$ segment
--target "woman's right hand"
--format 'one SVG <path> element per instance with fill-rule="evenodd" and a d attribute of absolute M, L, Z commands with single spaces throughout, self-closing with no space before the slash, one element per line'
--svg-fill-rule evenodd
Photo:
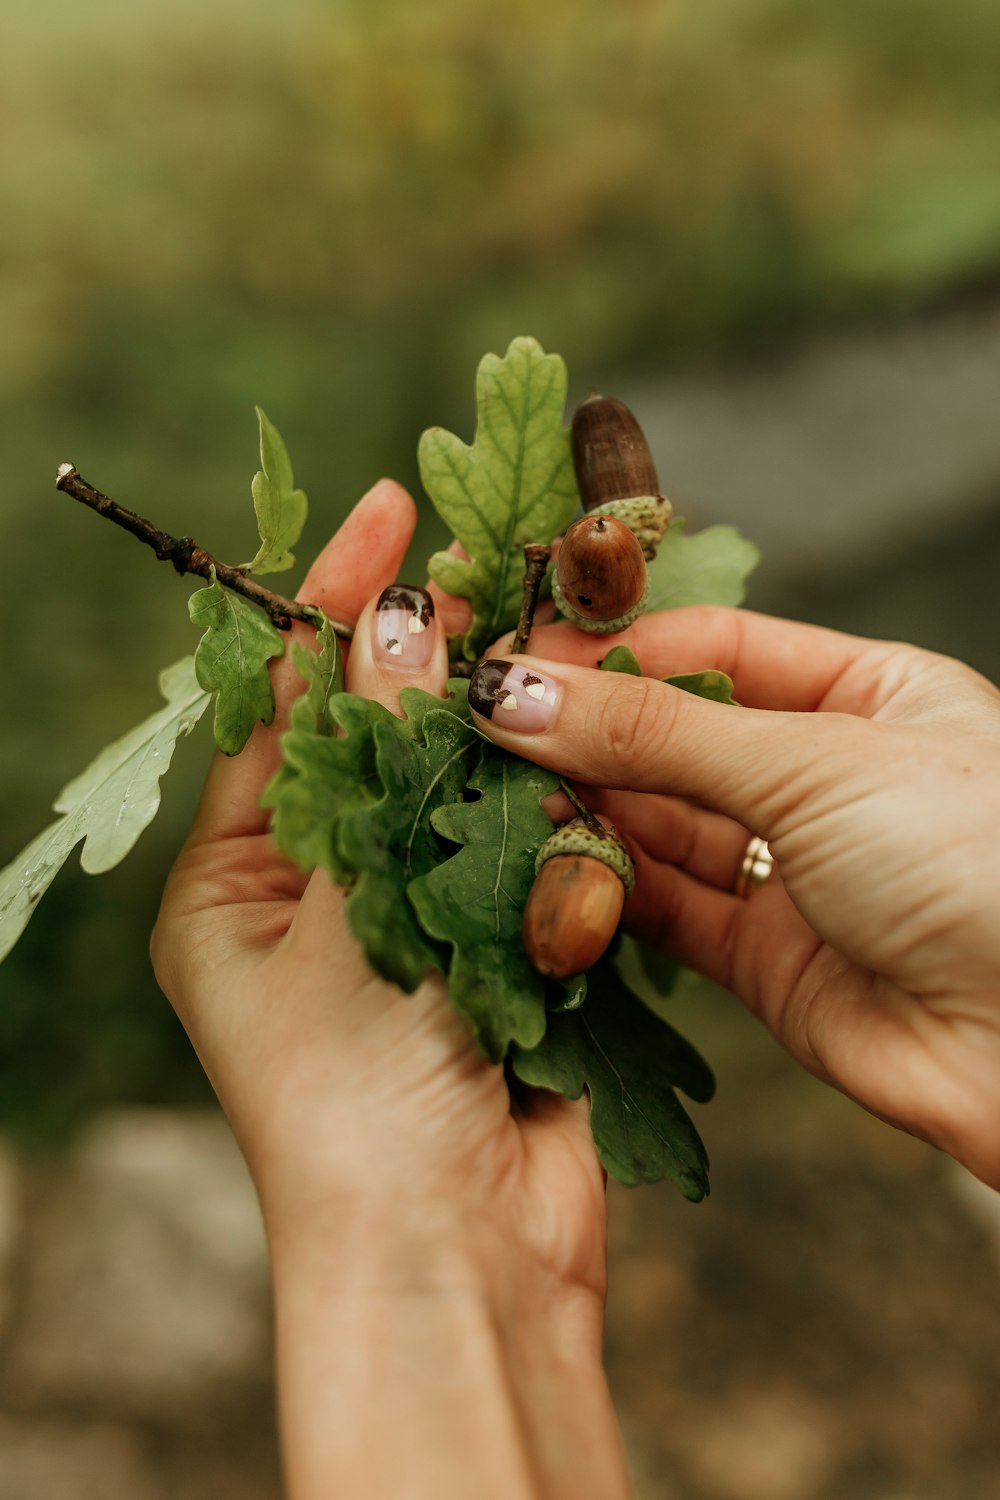
<path fill-rule="evenodd" d="M 620 636 L 596 640 L 565 624 L 538 627 L 531 636 L 532 657 L 517 657 L 504 694 L 497 667 L 473 680 L 470 697 L 481 711 L 480 726 L 496 743 L 591 786 L 586 799 L 617 823 L 637 858 L 637 886 L 626 911 L 631 930 L 739 995 L 803 1065 L 878 1115 L 941 1146 L 989 1184 L 1000 1189 L 1000 692 L 959 662 L 912 647 L 871 641 L 741 611 L 703 607 L 647 615 Z M 701 699 L 656 680 L 712 666 L 732 676 L 740 709 Z M 732 890 L 750 834 L 766 837 L 777 865 L 774 876 L 743 901 Z M 617 643 L 630 645 L 647 675 L 643 679 L 592 669 Z M 490 712 L 528 672 L 534 690 L 520 713 Z"/>

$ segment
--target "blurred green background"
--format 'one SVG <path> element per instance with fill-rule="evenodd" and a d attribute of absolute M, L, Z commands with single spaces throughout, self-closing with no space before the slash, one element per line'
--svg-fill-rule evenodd
<path fill-rule="evenodd" d="M 438 422 L 471 437 L 473 370 L 480 355 L 528 332 L 567 358 L 573 394 L 758 369 L 812 344 L 989 305 L 1000 288 L 1000 9 L 993 0 L 686 0 L 462 0 L 339 0 L 214 0 L 47 2 L 6 14 L 0 72 L 0 402 L 6 693 L 0 757 L 0 863 L 45 823 L 53 794 L 102 745 L 156 707 L 156 670 L 194 646 L 184 602 L 191 586 L 52 488 L 63 459 L 116 498 L 234 561 L 254 549 L 249 483 L 256 466 L 254 402 L 280 427 L 313 507 L 301 557 L 317 549 L 361 491 L 384 472 L 419 490 L 414 452 L 421 428 Z M 70 863 L 0 975 L 0 1121 L 28 1136 L 58 1137 L 98 1101 L 205 1098 L 199 1070 L 148 971 L 145 939 L 208 754 L 206 727 L 179 750 L 159 819 L 121 870 L 91 881 Z M 991 488 L 966 529 L 871 552 L 853 576 L 760 578 L 767 606 L 960 651 L 996 671 L 978 621 L 997 579 L 997 491 Z M 439 538 L 428 519 L 420 547 Z"/>

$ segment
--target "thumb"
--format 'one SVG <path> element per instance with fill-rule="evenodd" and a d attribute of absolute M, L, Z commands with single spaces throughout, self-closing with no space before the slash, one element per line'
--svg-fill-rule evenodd
<path fill-rule="evenodd" d="M 872 745 L 858 742 L 879 729 L 868 721 L 842 714 L 781 712 L 742 708 L 710 701 L 656 680 L 519 656 L 513 660 L 493 659 L 480 662 L 470 682 L 469 701 L 481 729 L 498 745 L 575 780 L 606 787 L 685 796 L 725 814 L 769 840 L 779 835 L 789 813 L 828 787 L 836 787 L 871 754 Z"/>

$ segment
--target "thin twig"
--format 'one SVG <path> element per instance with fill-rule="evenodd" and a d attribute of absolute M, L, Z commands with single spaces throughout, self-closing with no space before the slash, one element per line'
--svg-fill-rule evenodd
<path fill-rule="evenodd" d="M 293 620 L 303 621 L 318 629 L 322 625 L 323 613 L 317 607 L 286 598 L 268 589 L 247 575 L 245 570 L 222 563 L 196 544 L 190 536 L 177 538 L 157 528 L 149 521 L 115 502 L 86 482 L 71 463 L 61 464 L 57 473 L 56 487 L 121 527 L 152 548 L 158 559 L 169 561 L 179 574 L 192 574 L 211 579 L 213 570 L 220 584 L 241 595 L 264 610 L 278 629 L 288 630 Z M 331 628 L 341 639 L 350 640 L 354 634 L 351 627 L 331 619 Z"/>
<path fill-rule="evenodd" d="M 551 554 L 551 546 L 539 544 L 528 544 L 523 548 L 526 567 L 524 578 L 522 600 L 517 627 L 510 649 L 510 654 L 523 654 L 527 648 L 539 592 Z"/>
<path fill-rule="evenodd" d="M 560 777 L 560 788 L 577 812 L 584 824 L 593 832 L 603 837 L 607 837 L 607 830 L 590 808 L 584 803 L 565 780 Z"/>

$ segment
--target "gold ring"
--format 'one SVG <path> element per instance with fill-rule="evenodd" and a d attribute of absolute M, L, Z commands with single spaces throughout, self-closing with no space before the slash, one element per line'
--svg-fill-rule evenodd
<path fill-rule="evenodd" d="M 734 885 L 734 894 L 740 899 L 746 900 L 756 888 L 765 882 L 773 870 L 775 862 L 766 841 L 758 836 L 753 836 L 747 846 Z"/>

